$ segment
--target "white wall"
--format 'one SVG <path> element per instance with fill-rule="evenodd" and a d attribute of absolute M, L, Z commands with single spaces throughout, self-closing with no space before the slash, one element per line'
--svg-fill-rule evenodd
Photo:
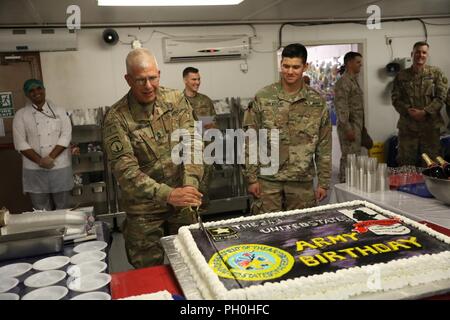
<path fill-rule="evenodd" d="M 384 67 L 390 61 L 391 55 L 390 49 L 386 44 L 385 36 L 393 38 L 393 57 L 409 57 L 413 42 L 424 40 L 423 26 L 417 21 L 382 23 L 382 30 L 368 30 L 365 25 L 349 24 L 342 24 L 302 27 L 286 26 L 283 32 L 283 43 L 301 42 L 307 45 L 345 43 L 364 43 L 365 71 L 366 112 L 367 126 L 376 141 L 383 141 L 390 135 L 396 132 L 396 124 L 398 117 L 390 102 L 391 77 L 385 76 Z M 250 27 L 244 26 L 198 27 L 132 28 L 116 28 L 122 41 L 131 42 L 130 34 L 136 35 L 141 41 L 150 40 L 143 45 L 155 53 L 161 70 L 161 85 L 182 89 L 181 73 L 185 66 L 192 65 L 201 69 L 202 81 L 201 91 L 214 99 L 229 97 L 252 97 L 258 89 L 278 79 L 276 68 L 276 48 L 278 44 L 278 25 L 256 25 L 257 38 L 253 46 L 255 50 L 248 59 L 248 73 L 242 73 L 239 66 L 244 60 L 167 64 L 163 63 L 161 33 L 155 33 L 151 36 L 153 30 L 174 35 L 247 34 L 250 36 L 254 33 Z M 124 79 L 125 67 L 124 59 L 131 46 L 119 43 L 114 46 L 105 45 L 101 39 L 102 29 L 83 29 L 78 32 L 78 51 L 70 52 L 46 52 L 41 54 L 43 75 L 49 98 L 68 109 L 99 107 L 112 104 L 125 94 L 128 89 Z M 447 26 L 428 26 L 428 40 L 431 46 L 429 63 L 440 67 L 446 75 L 450 77 L 450 60 L 448 56 L 450 49 L 450 33 Z M 449 23 L 450 20 L 427 20 L 434 23 Z"/>

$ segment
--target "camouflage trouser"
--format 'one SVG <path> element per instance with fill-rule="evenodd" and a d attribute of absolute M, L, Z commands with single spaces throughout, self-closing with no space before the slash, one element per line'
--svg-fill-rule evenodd
<path fill-rule="evenodd" d="M 176 234 L 180 226 L 191 224 L 196 222 L 193 216 L 177 211 L 177 213 L 172 212 L 170 213 L 129 214 L 128 213 L 123 224 L 123 232 L 125 243 L 125 247 L 129 263 L 136 269 L 146 267 L 163 264 L 164 258 L 164 251 L 160 242 L 160 238 L 164 236 Z"/>
<path fill-rule="evenodd" d="M 338 128 L 338 134 L 341 150 L 340 169 L 339 178 L 341 183 L 344 183 L 346 178 L 345 174 L 345 170 L 347 162 L 347 155 L 352 154 L 361 155 L 361 131 L 355 132 L 355 141 L 351 142 L 345 139 L 345 135 L 344 131 Z"/>
<path fill-rule="evenodd" d="M 283 211 L 290 210 L 307 208 L 316 206 L 316 202 L 313 187 L 313 181 L 303 182 L 290 182 L 292 181 L 278 182 L 270 181 L 262 179 L 258 179 L 261 189 L 261 194 L 260 198 L 255 200 L 252 206 L 251 214 L 259 214 L 269 212 Z"/>
<path fill-rule="evenodd" d="M 403 130 L 399 130 L 398 139 L 398 148 L 397 161 L 400 166 L 407 165 L 412 165 L 424 167 L 427 166 L 421 158 L 421 153 L 426 153 L 434 160 L 437 156 L 441 154 L 440 135 L 440 129 L 431 128 L 430 129 L 417 132 Z"/>

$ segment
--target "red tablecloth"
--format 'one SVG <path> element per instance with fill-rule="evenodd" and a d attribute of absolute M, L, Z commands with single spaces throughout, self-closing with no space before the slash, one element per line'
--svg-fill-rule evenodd
<path fill-rule="evenodd" d="M 159 291 L 166 290 L 173 295 L 182 295 L 182 291 L 176 279 L 171 267 L 168 265 L 163 265 L 152 267 L 139 269 L 116 273 L 113 273 L 110 285 L 111 287 L 112 299 L 117 299 L 132 296 L 157 292 Z"/>
<path fill-rule="evenodd" d="M 152 293 L 164 290 L 166 290 L 173 295 L 183 295 L 182 291 L 176 279 L 172 269 L 169 265 L 161 265 L 163 266 L 158 266 L 140 269 L 117 273 L 113 273 L 110 285 L 113 299 L 117 299 L 137 295 Z M 424 221 L 420 221 L 429 227 L 450 237 L 450 230 L 440 226 Z M 450 300 L 450 294 L 446 294 L 428 298 L 428 299 L 439 300 Z"/>

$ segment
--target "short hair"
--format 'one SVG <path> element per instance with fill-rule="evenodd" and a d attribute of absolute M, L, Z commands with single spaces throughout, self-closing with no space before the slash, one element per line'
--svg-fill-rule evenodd
<path fill-rule="evenodd" d="M 351 51 L 349 52 L 347 52 L 344 57 L 344 65 L 345 65 L 349 62 L 351 61 L 357 57 L 362 57 L 362 55 L 360 53 Z"/>
<path fill-rule="evenodd" d="M 183 78 L 187 76 L 190 73 L 199 73 L 199 70 L 197 68 L 193 67 L 186 67 L 183 71 L 182 76 L 183 74 Z"/>
<path fill-rule="evenodd" d="M 429 44 L 425 41 L 420 41 L 416 42 L 413 46 L 413 49 L 414 51 L 417 47 L 426 46 L 429 48 Z"/>
<path fill-rule="evenodd" d="M 282 52 L 282 58 L 300 58 L 303 60 L 303 64 L 307 62 L 307 50 L 305 46 L 299 43 L 293 43 L 295 44 L 290 44 L 285 47 Z"/>
<path fill-rule="evenodd" d="M 155 57 L 148 49 L 144 48 L 136 48 L 129 52 L 126 58 L 126 69 L 128 74 L 130 74 L 132 66 L 133 66 L 137 65 L 141 67 L 148 67 L 148 60 L 145 59 L 153 60 L 152 61 L 158 69 L 158 65 Z"/>

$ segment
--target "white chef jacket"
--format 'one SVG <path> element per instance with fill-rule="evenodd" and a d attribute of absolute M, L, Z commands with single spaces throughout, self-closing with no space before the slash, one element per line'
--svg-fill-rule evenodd
<path fill-rule="evenodd" d="M 70 145 L 72 129 L 70 119 L 64 110 L 54 105 L 51 101 L 47 100 L 43 107 L 42 112 L 36 110 L 30 102 L 23 108 L 17 111 L 13 121 L 13 131 L 14 145 L 16 150 L 21 151 L 29 149 L 33 149 L 42 157 L 47 157 L 56 145 L 67 147 Z M 55 166 L 51 169 L 44 169 L 34 162 L 22 155 L 23 163 L 23 168 L 29 170 L 55 170 L 68 167 L 71 167 L 71 159 L 70 148 L 67 148 L 56 158 L 54 162 Z"/>

